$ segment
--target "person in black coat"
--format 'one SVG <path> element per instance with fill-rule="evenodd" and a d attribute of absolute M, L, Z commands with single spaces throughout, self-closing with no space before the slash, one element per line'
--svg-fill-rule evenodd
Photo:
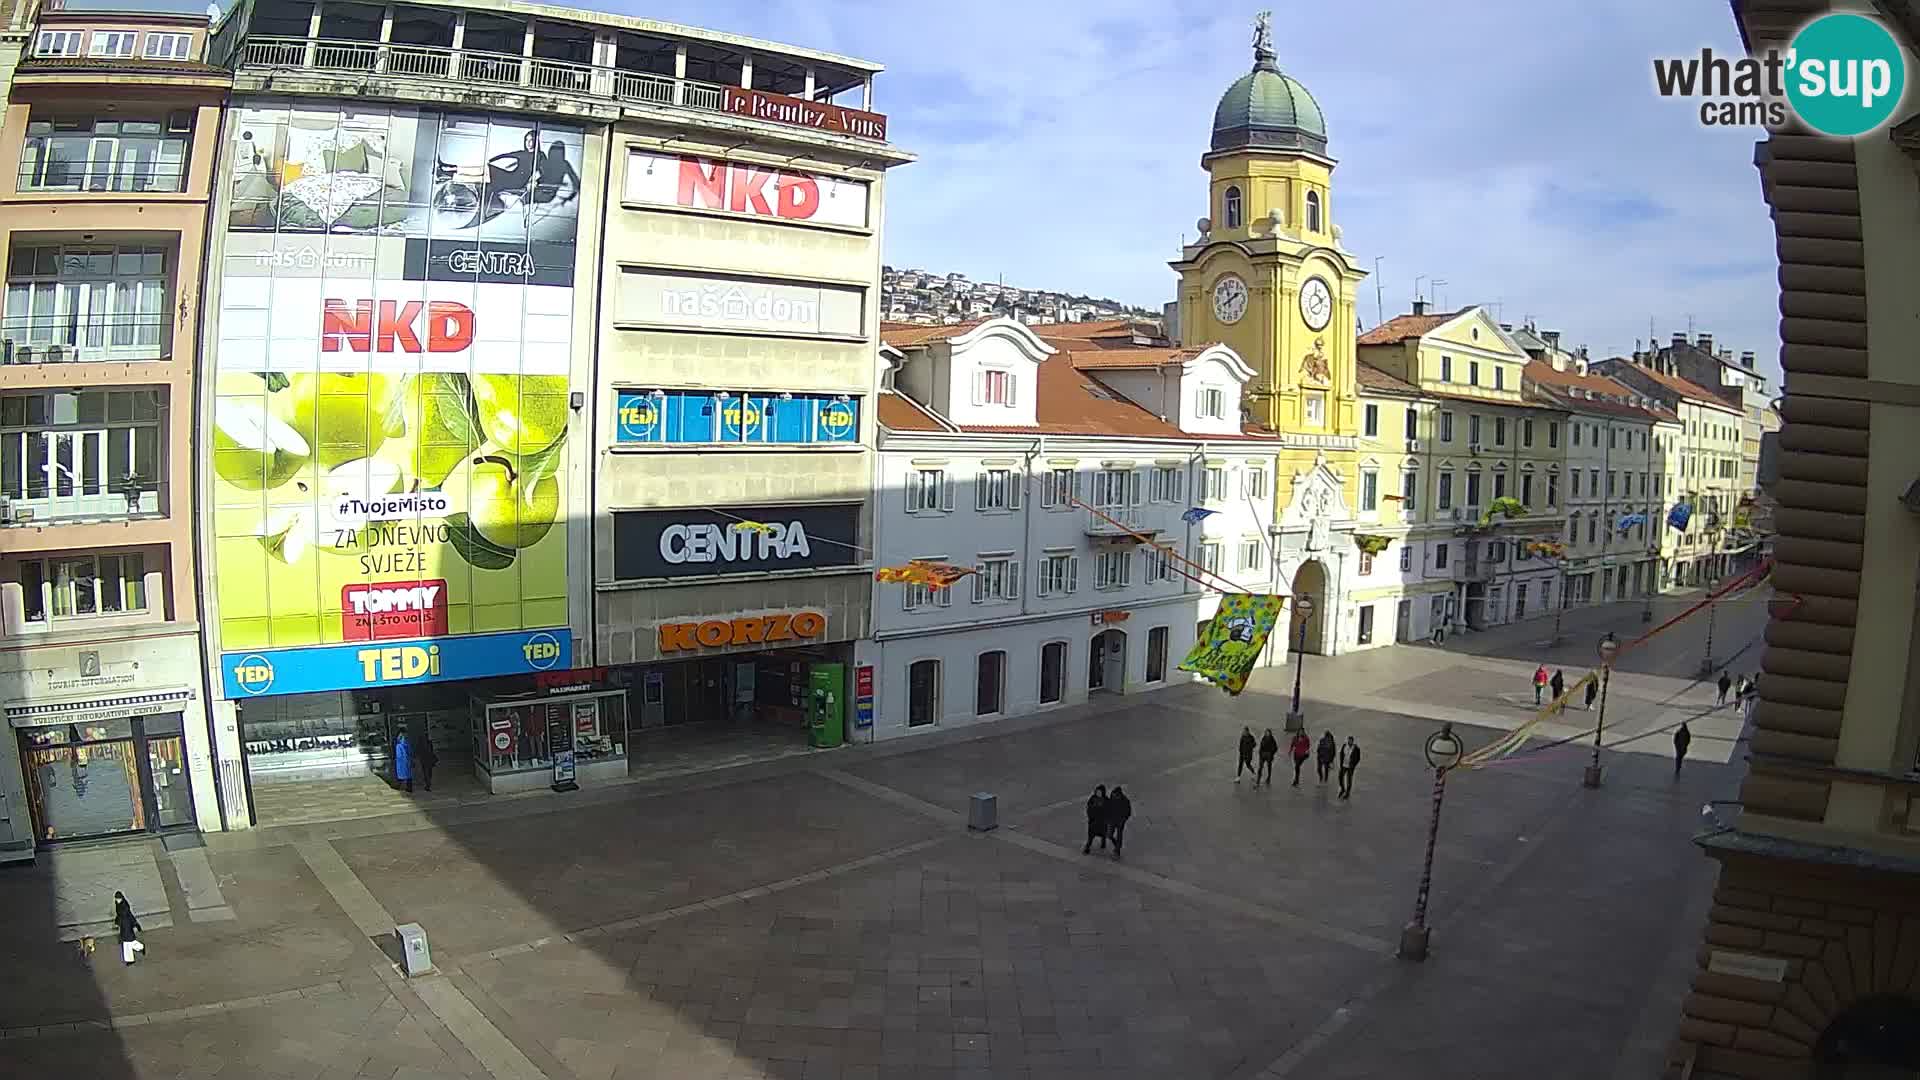
<path fill-rule="evenodd" d="M 1096 840 L 1105 848 L 1108 837 L 1108 796 L 1104 785 L 1097 785 L 1086 803 L 1087 837 L 1086 843 L 1083 847 L 1083 854 L 1089 853 Z"/>
<path fill-rule="evenodd" d="M 1270 786 L 1272 779 L 1273 763 L 1279 750 L 1279 742 L 1269 727 L 1265 732 L 1259 745 L 1259 766 L 1256 770 L 1256 785 L 1264 778 Z"/>
<path fill-rule="evenodd" d="M 1565 681 L 1563 672 L 1557 668 L 1553 673 L 1550 683 L 1553 699 L 1556 701 L 1565 695 Z"/>
<path fill-rule="evenodd" d="M 1106 817 L 1114 856 L 1118 858 L 1121 854 L 1125 826 L 1131 815 L 1131 802 L 1117 783 L 1112 789 L 1106 804 Z"/>
<path fill-rule="evenodd" d="M 145 953 L 145 946 L 139 939 L 140 925 L 123 893 L 116 891 L 114 895 L 114 918 L 122 948 L 123 964 L 130 965 L 134 963 L 139 955 Z"/>
<path fill-rule="evenodd" d="M 420 737 L 413 749 L 413 766 L 415 774 L 423 783 L 425 791 L 432 792 L 434 770 L 437 764 L 437 752 L 427 731 L 422 730 Z"/>
<path fill-rule="evenodd" d="M 1243 727 L 1243 732 L 1238 741 L 1238 766 L 1236 770 L 1236 784 L 1240 781 L 1241 776 L 1244 771 L 1255 771 L 1256 785 L 1259 780 L 1259 770 L 1253 766 L 1253 756 L 1256 746 L 1256 741 L 1249 727 Z"/>
<path fill-rule="evenodd" d="M 1673 741 L 1675 752 L 1675 778 L 1679 776 L 1687 752 L 1691 741 L 1691 734 L 1686 722 L 1683 721 L 1675 731 L 1673 737 Z"/>
<path fill-rule="evenodd" d="M 1328 780 L 1338 753 L 1338 746 L 1331 731 L 1325 731 L 1317 746 L 1317 769 L 1319 781 L 1323 783 Z"/>
<path fill-rule="evenodd" d="M 1592 711 L 1599 692 L 1599 679 L 1590 679 L 1586 685 L 1584 703 L 1587 711 Z"/>
<path fill-rule="evenodd" d="M 1728 672 L 1722 671 L 1717 682 L 1717 689 L 1716 706 L 1725 705 L 1733 683 L 1731 676 Z"/>
<path fill-rule="evenodd" d="M 1349 736 L 1340 753 L 1339 770 L 1339 798 L 1348 799 L 1351 795 L 1354 775 L 1361 758 L 1361 750 L 1353 736 Z"/>

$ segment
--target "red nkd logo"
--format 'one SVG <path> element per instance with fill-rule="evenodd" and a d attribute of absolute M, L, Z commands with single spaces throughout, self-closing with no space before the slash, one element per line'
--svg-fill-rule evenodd
<path fill-rule="evenodd" d="M 349 584 L 342 588 L 343 640 L 362 641 L 444 635 L 449 631 L 445 580 L 427 580 L 415 582 L 368 584 Z"/>
<path fill-rule="evenodd" d="M 684 207 L 710 209 L 802 220 L 812 218 L 821 206 L 817 181 L 807 176 L 727 163 L 703 163 L 695 160 L 681 159 L 677 202 Z M 769 203 L 767 187 L 773 184 L 773 201 Z"/>
<path fill-rule="evenodd" d="M 326 299 L 322 317 L 322 352 L 338 352 L 345 348 L 357 352 L 460 352 L 471 347 L 474 337 L 475 315 L 466 305 L 450 301 L 423 301 L 365 300 L 349 301 Z"/>

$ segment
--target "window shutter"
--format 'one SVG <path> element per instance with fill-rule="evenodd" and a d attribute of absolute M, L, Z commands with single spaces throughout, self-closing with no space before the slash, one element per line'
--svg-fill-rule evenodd
<path fill-rule="evenodd" d="M 976 508 L 983 510 L 988 507 L 989 477 L 989 472 L 983 471 L 976 475 Z"/>
<path fill-rule="evenodd" d="M 941 509 L 950 512 L 955 508 L 955 486 L 953 478 L 949 474 L 942 473 L 940 477 L 940 485 Z"/>
<path fill-rule="evenodd" d="M 983 371 L 975 371 L 972 375 L 972 392 L 971 401 L 974 406 L 984 405 L 986 376 Z"/>
<path fill-rule="evenodd" d="M 976 573 L 972 575 L 972 593 L 971 602 L 977 604 L 982 602 L 984 598 L 984 578 L 985 568 L 984 564 L 976 564 L 975 569 Z"/>
<path fill-rule="evenodd" d="M 915 586 L 910 585 L 903 585 L 902 594 L 902 602 L 903 610 L 912 611 L 915 607 Z"/>
<path fill-rule="evenodd" d="M 1009 408 L 1017 405 L 1017 389 L 1018 381 L 1017 372 L 1009 370 L 1006 374 L 1006 399 L 1005 403 Z"/>
<path fill-rule="evenodd" d="M 1135 469 L 1130 474 L 1129 483 L 1130 487 L 1128 503 L 1133 506 L 1138 506 L 1144 503 L 1144 494 L 1146 474 L 1144 469 Z"/>
<path fill-rule="evenodd" d="M 920 496 L 924 474 L 919 472 L 909 472 L 903 485 L 906 511 L 910 513 L 920 508 L 918 501 Z"/>
<path fill-rule="evenodd" d="M 1023 561 L 1015 560 L 1009 563 L 1007 581 L 1007 598 L 1018 598 L 1020 594 L 1023 570 Z"/>
<path fill-rule="evenodd" d="M 1006 474 L 1008 491 L 1009 505 L 1010 509 L 1021 509 L 1026 478 L 1024 471 L 1009 469 Z"/>

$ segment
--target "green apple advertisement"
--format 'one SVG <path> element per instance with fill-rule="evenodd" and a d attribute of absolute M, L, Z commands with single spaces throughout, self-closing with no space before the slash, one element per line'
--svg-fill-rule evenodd
<path fill-rule="evenodd" d="M 512 673 L 569 665 L 567 491 L 575 261 L 583 138 L 579 128 L 388 106 L 256 100 L 240 103 L 229 131 L 230 207 L 224 238 L 215 397 L 206 444 L 211 466 L 219 627 L 228 694 L 284 693 Z"/>

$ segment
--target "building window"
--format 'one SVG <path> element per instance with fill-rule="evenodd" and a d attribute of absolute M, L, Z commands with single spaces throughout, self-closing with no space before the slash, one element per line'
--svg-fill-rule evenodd
<path fill-rule="evenodd" d="M 1530 471 L 1522 474 L 1521 480 L 1520 501 L 1530 507 L 1533 505 L 1534 483 L 1534 476 Z"/>
<path fill-rule="evenodd" d="M 152 360 L 164 358 L 169 341 L 166 290 L 166 251 L 158 246 L 117 246 L 15 247 L 9 257 L 4 327 L 0 333 L 7 343 L 7 363 Z"/>
<path fill-rule="evenodd" d="M 1363 469 L 1360 473 L 1360 496 L 1362 512 L 1374 512 L 1378 510 L 1379 493 L 1378 488 L 1379 472 L 1373 469 Z"/>
<path fill-rule="evenodd" d="M 1199 564 L 1206 573 L 1216 575 L 1220 574 L 1222 561 L 1223 545 L 1217 542 L 1203 542 L 1199 547 Z"/>
<path fill-rule="evenodd" d="M 1440 423 L 1440 438 L 1442 442 L 1452 442 L 1454 437 L 1454 413 L 1450 411 L 1441 411 L 1439 415 Z"/>
<path fill-rule="evenodd" d="M 1146 563 L 1145 582 L 1154 583 L 1170 581 L 1174 575 L 1172 554 L 1168 549 L 1155 545 L 1146 552 Z"/>
<path fill-rule="evenodd" d="M 1021 485 L 1019 476 L 1011 470 L 998 468 L 984 470 L 976 476 L 977 509 L 984 511 L 1003 511 L 1019 509 L 1021 505 Z"/>
<path fill-rule="evenodd" d="M 1581 434 L 1581 426 L 1577 423 L 1570 424 L 1571 442 L 1571 446 L 1578 447 L 1582 445 Z"/>
<path fill-rule="evenodd" d="M 1043 597 L 1072 594 L 1077 588 L 1077 577 L 1078 559 L 1070 554 L 1049 552 L 1045 554 L 1039 571 L 1038 594 Z"/>
<path fill-rule="evenodd" d="M 1639 475 L 1638 493 L 1642 498 L 1647 495 L 1649 473 L 1643 470 Z"/>
<path fill-rule="evenodd" d="M 1494 367 L 1494 375 L 1495 377 L 1494 386 L 1496 390 L 1504 390 L 1504 366 L 1496 364 Z"/>
<path fill-rule="evenodd" d="M 1508 474 L 1504 471 L 1497 469 L 1493 475 L 1493 499 L 1499 499 L 1506 497 Z"/>
<path fill-rule="evenodd" d="M 1401 510 L 1404 515 L 1411 515 L 1418 510 L 1418 473 L 1410 468 L 1403 471 L 1401 489 Z"/>
<path fill-rule="evenodd" d="M 1581 480 L 1582 474 L 1579 469 L 1572 469 L 1570 473 L 1572 484 L 1572 494 L 1574 498 L 1580 498 L 1582 493 L 1581 490 Z"/>
<path fill-rule="evenodd" d="M 1306 193 L 1305 199 L 1307 232 L 1318 233 L 1322 231 L 1322 208 L 1320 195 L 1316 192 L 1311 190 Z"/>
<path fill-rule="evenodd" d="M 102 615 L 115 615 L 147 610 L 148 604 L 143 555 L 136 553 L 108 555 L 83 555 L 49 559 L 23 560 L 16 565 L 16 578 L 21 587 L 25 622 L 45 624 L 50 609 L 54 619 Z"/>
<path fill-rule="evenodd" d="M 1239 568 L 1241 572 L 1252 572 L 1264 569 L 1266 561 L 1265 549 L 1261 540 L 1255 538 L 1243 540 L 1239 553 Z"/>
<path fill-rule="evenodd" d="M 1469 373 L 1468 382 L 1470 386 L 1480 386 L 1480 365 L 1479 361 L 1469 359 Z"/>
<path fill-rule="evenodd" d="M 184 190 L 185 159 L 191 134 L 191 114 L 184 111 L 142 115 L 137 110 L 130 115 L 35 117 L 28 122 L 19 171 L 20 191 L 177 192 Z"/>
<path fill-rule="evenodd" d="M 1559 426 L 1557 421 L 1551 421 L 1547 424 L 1548 444 L 1548 448 L 1557 448 L 1559 445 Z"/>
<path fill-rule="evenodd" d="M 1094 474 L 1094 505 L 1105 509 L 1121 509 L 1139 502 L 1139 482 L 1135 473 L 1129 469 L 1103 469 Z"/>
<path fill-rule="evenodd" d="M 1363 413 L 1363 434 L 1368 437 L 1377 437 L 1379 433 L 1379 405 L 1369 403 L 1364 406 Z"/>
<path fill-rule="evenodd" d="M 147 33 L 142 54 L 146 59 L 177 60 L 189 60 L 192 36 L 188 34 L 162 33 Z"/>
<path fill-rule="evenodd" d="M 924 659 L 915 662 L 908 668 L 909 727 L 929 726 L 935 723 L 939 714 L 941 686 L 941 665 L 938 659 Z"/>
<path fill-rule="evenodd" d="M 1305 420 L 1308 425 L 1319 427 L 1325 425 L 1326 419 L 1326 401 L 1324 393 L 1307 393 L 1304 400 L 1305 412 Z"/>
<path fill-rule="evenodd" d="M 953 507 L 952 484 L 944 469 L 917 469 L 908 475 L 906 495 L 908 513 L 919 513 L 951 511 Z"/>
<path fill-rule="evenodd" d="M 1153 468 L 1151 476 L 1151 485 L 1150 492 L 1152 501 L 1164 503 L 1177 503 L 1183 500 L 1184 476 L 1179 468 L 1162 466 Z"/>
<path fill-rule="evenodd" d="M 1243 218 L 1242 195 L 1240 189 L 1236 186 L 1230 186 L 1225 189 L 1223 201 L 1223 215 L 1226 229 L 1239 229 L 1242 225 Z"/>
<path fill-rule="evenodd" d="M 138 35 L 136 31 L 109 31 L 95 30 L 87 54 L 92 57 L 115 58 L 125 58 L 133 56 Z"/>
<path fill-rule="evenodd" d="M 995 650 L 979 654 L 977 661 L 976 716 L 986 716 L 1001 713 L 1004 703 L 1004 683 L 1006 655 L 1004 651 Z"/>
<path fill-rule="evenodd" d="M 1211 466 L 1205 469 L 1203 501 L 1212 502 L 1220 502 L 1225 500 L 1227 487 L 1226 482 L 1226 471 L 1224 467 Z"/>
<path fill-rule="evenodd" d="M 1557 471 L 1550 471 L 1547 479 L 1546 506 L 1550 508 L 1556 506 L 1559 502 L 1559 475 Z"/>
<path fill-rule="evenodd" d="M 1244 489 L 1247 496 L 1258 499 L 1266 497 L 1266 471 L 1261 468 L 1248 466 L 1244 474 Z"/>
<path fill-rule="evenodd" d="M 1619 430 L 1609 425 L 1608 429 L 1608 448 L 1611 450 L 1618 449 L 1618 438 Z"/>
<path fill-rule="evenodd" d="M 1438 542 L 1434 546 L 1435 569 L 1443 570 L 1448 568 L 1449 560 L 1449 544 L 1445 542 Z"/>
<path fill-rule="evenodd" d="M 1440 359 L 1440 381 L 1445 382 L 1452 382 L 1452 358 L 1448 355 L 1442 355 Z"/>
<path fill-rule="evenodd" d="M 1043 479 L 1043 506 L 1052 509 L 1068 509 L 1080 499 L 1079 480 L 1079 473 L 1071 468 L 1054 468 L 1048 470 Z"/>
<path fill-rule="evenodd" d="M 1567 527 L 1567 544 L 1577 544 L 1579 540 L 1579 526 L 1581 515 L 1577 511 L 1569 516 Z"/>
<path fill-rule="evenodd" d="M 1507 443 L 1507 419 L 1503 417 L 1496 417 L 1494 421 L 1494 445 L 1504 447 Z"/>
<path fill-rule="evenodd" d="M 1131 576 L 1131 551 L 1104 551 L 1096 556 L 1095 588 L 1102 591 L 1123 588 L 1130 584 Z"/>
<path fill-rule="evenodd" d="M 953 587 L 936 589 L 928 584 L 907 583 L 903 587 L 903 609 L 909 611 L 919 610 L 930 607 L 950 607 L 952 602 Z M 946 555 L 922 556 L 921 559 L 928 562 L 946 562 Z"/>
<path fill-rule="evenodd" d="M 1600 470 L 1596 469 L 1588 469 L 1588 485 L 1587 489 L 1591 497 L 1598 497 L 1600 493 Z"/>
<path fill-rule="evenodd" d="M 1155 683 L 1164 681 L 1166 676 L 1169 634 L 1167 627 L 1161 626 L 1150 629 L 1148 637 L 1146 682 Z"/>
<path fill-rule="evenodd" d="M 1219 419 L 1224 417 L 1224 392 L 1217 388 L 1204 388 L 1198 392 L 1198 414 L 1201 418 L 1212 419 Z"/>
<path fill-rule="evenodd" d="M 1403 573 L 1411 572 L 1412 568 L 1413 549 L 1410 543 L 1402 545 L 1399 557 L 1399 570 Z"/>
<path fill-rule="evenodd" d="M 1450 471 L 1443 471 L 1438 474 L 1437 509 L 1444 511 L 1451 510 L 1453 506 L 1453 486 L 1454 474 Z"/>
<path fill-rule="evenodd" d="M 1358 573 L 1362 576 L 1370 576 L 1373 572 L 1375 560 L 1373 554 L 1363 551 L 1358 554 Z"/>
<path fill-rule="evenodd" d="M 1021 562 L 1005 556 L 982 557 L 976 565 L 976 572 L 973 576 L 973 603 L 1002 602 L 1017 599 L 1019 595 Z"/>
<path fill-rule="evenodd" d="M 1372 643 L 1374 629 L 1374 605 L 1364 605 L 1359 608 L 1359 614 L 1357 636 L 1357 643 L 1363 645 Z"/>
<path fill-rule="evenodd" d="M 1419 436 L 1419 410 L 1415 407 L 1408 407 L 1405 411 L 1405 437 L 1410 440 L 1416 440 Z"/>
<path fill-rule="evenodd" d="M 1490 542 L 1487 546 L 1489 563 L 1497 567 L 1505 561 L 1506 555 L 1506 545 L 1502 542 Z"/>
<path fill-rule="evenodd" d="M 1007 370 L 991 369 L 977 372 L 975 376 L 975 405 L 995 405 L 1011 407 L 1015 401 L 1015 380 L 1012 372 Z"/>
<path fill-rule="evenodd" d="M 1469 414 L 1469 442 L 1471 446 L 1478 447 L 1482 442 L 1482 417 L 1478 414 Z"/>
<path fill-rule="evenodd" d="M 1469 469 L 1466 475 L 1466 492 L 1465 505 L 1470 508 L 1476 509 L 1482 505 L 1481 494 L 1481 488 L 1482 472 L 1477 469 Z"/>
<path fill-rule="evenodd" d="M 118 518 L 161 511 L 159 485 L 166 473 L 162 456 L 162 407 L 158 391 L 144 390 L 100 390 L 8 395 L 0 399 L 0 495 L 13 502 L 17 516 L 28 510 L 37 519 L 86 517 Z"/>
<path fill-rule="evenodd" d="M 41 57 L 67 57 L 81 55 L 84 35 L 82 31 L 63 31 L 47 30 L 40 33 L 36 42 L 35 55 Z"/>
<path fill-rule="evenodd" d="M 1043 645 L 1041 654 L 1039 700 L 1041 704 L 1051 704 L 1060 702 L 1063 696 L 1067 646 L 1065 642 L 1050 642 Z"/>
<path fill-rule="evenodd" d="M 1614 471 L 1610 470 L 1606 473 L 1606 490 L 1609 497 L 1616 495 L 1616 483 L 1615 479 L 1616 475 Z"/>

